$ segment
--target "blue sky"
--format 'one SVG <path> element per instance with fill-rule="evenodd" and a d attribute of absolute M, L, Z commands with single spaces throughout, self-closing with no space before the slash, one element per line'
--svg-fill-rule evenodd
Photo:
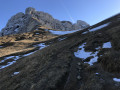
<path fill-rule="evenodd" d="M 91 25 L 92 25 L 101 21 L 107 18 L 120 12 L 120 0 L 0 0 L 0 13 L 1 11 L 0 18 L 0 30 L 5 26 L 8 20 L 12 16 L 19 12 L 24 12 L 27 7 L 33 7 L 37 10 L 46 12 L 50 14 L 55 18 L 61 20 L 68 20 L 74 22 L 76 22 L 76 20 L 81 20 L 85 21 Z"/>

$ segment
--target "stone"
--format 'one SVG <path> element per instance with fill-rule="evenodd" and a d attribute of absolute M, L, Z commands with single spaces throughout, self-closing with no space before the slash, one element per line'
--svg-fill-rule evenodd
<path fill-rule="evenodd" d="M 79 74 L 77 77 L 78 80 L 81 80 L 82 78 Z"/>
<path fill-rule="evenodd" d="M 79 66 L 81 66 L 81 63 L 79 62 L 76 64 Z"/>
<path fill-rule="evenodd" d="M 25 14 L 32 14 L 32 12 L 35 12 L 35 9 L 31 7 L 28 7 L 27 9 L 26 7 Z"/>

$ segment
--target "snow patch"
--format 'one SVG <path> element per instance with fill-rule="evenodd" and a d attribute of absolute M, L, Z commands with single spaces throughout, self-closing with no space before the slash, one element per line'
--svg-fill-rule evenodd
<path fill-rule="evenodd" d="M 11 56 L 5 57 L 2 61 L 1 59 L 0 63 L 2 63 L 9 59 L 13 59 L 13 61 L 12 62 L 8 62 L 7 65 L 1 65 L 0 68 L 1 69 L 5 68 L 13 64 L 19 59 L 23 57 L 29 56 L 30 55 L 36 52 L 37 50 L 36 51 L 28 53 L 23 55 L 17 56 Z M 50 45 L 45 45 L 45 43 L 41 43 L 33 46 L 37 47 L 41 47 L 38 49 L 40 50 Z"/>
<path fill-rule="evenodd" d="M 40 50 L 50 45 L 45 45 L 45 43 L 41 43 L 34 46 L 40 47 L 39 50 Z"/>
<path fill-rule="evenodd" d="M 61 41 L 66 39 L 66 37 L 64 38 L 58 38 L 58 41 Z"/>
<path fill-rule="evenodd" d="M 3 46 L 0 46 L 1 49 Z"/>
<path fill-rule="evenodd" d="M 82 34 L 86 34 L 90 31 L 85 31 L 87 32 L 83 32 Z"/>
<path fill-rule="evenodd" d="M 72 33 L 82 30 L 80 29 L 81 30 L 77 30 L 67 31 L 59 31 L 49 30 L 50 33 L 57 35 L 63 35 Z"/>
<path fill-rule="evenodd" d="M 87 34 L 85 33 L 96 31 L 105 27 L 109 25 L 111 23 L 108 23 L 101 25 L 97 27 L 91 29 L 87 29 L 90 30 L 82 33 L 83 34 Z"/>
<path fill-rule="evenodd" d="M 84 63 L 88 63 L 90 66 L 94 64 L 93 63 L 97 62 L 98 56 L 97 55 L 98 51 L 94 52 L 95 53 L 89 52 L 85 52 L 84 47 L 86 43 L 82 44 L 80 47 L 79 45 L 79 49 L 82 49 L 77 51 L 78 52 L 74 52 L 74 54 L 76 57 L 85 59 L 91 56 L 95 57 L 93 58 L 88 62 L 84 62 Z"/>
<path fill-rule="evenodd" d="M 16 75 L 20 73 L 19 72 L 15 72 L 12 74 Z"/>
<path fill-rule="evenodd" d="M 91 56 L 91 52 L 85 52 L 84 47 L 84 45 L 87 43 L 85 43 L 83 44 L 77 48 L 82 49 L 77 51 L 78 52 L 74 52 L 74 54 L 76 57 L 86 59 L 86 58 Z"/>
<path fill-rule="evenodd" d="M 24 56 L 22 57 L 28 56 L 36 52 L 36 51 L 32 52 L 22 55 Z"/>
<path fill-rule="evenodd" d="M 100 47 L 98 47 L 94 49 L 98 50 L 102 47 L 98 46 Z"/>
<path fill-rule="evenodd" d="M 98 30 L 103 28 L 109 25 L 111 23 L 107 23 L 105 24 L 104 24 L 92 29 L 90 29 L 90 32 Z"/>
<path fill-rule="evenodd" d="M 92 55 L 95 57 L 93 58 L 88 62 L 84 62 L 84 63 L 88 63 L 91 67 L 96 61 L 97 63 L 98 56 L 94 56 L 97 54 Z"/>
<path fill-rule="evenodd" d="M 111 48 L 112 47 L 111 42 L 107 42 L 103 44 L 103 48 Z"/>
<path fill-rule="evenodd" d="M 2 61 L 1 59 L 0 63 L 2 63 L 9 59 L 14 59 L 15 61 L 21 58 L 19 57 L 21 56 L 7 56 L 9 57 L 5 57 Z"/>
<path fill-rule="evenodd" d="M 6 67 L 10 66 L 16 62 L 17 61 L 11 61 L 13 62 L 8 62 L 7 65 L 1 66 L 0 65 L 0 69 L 6 68 Z"/>
<path fill-rule="evenodd" d="M 34 34 L 39 35 L 41 33 L 36 33 Z"/>
<path fill-rule="evenodd" d="M 97 75 L 100 73 L 95 73 Z"/>
<path fill-rule="evenodd" d="M 113 81 L 118 82 L 120 82 L 120 79 L 117 78 L 113 78 Z"/>
<path fill-rule="evenodd" d="M 38 28 L 34 30 L 40 30 Z"/>
<path fill-rule="evenodd" d="M 15 72 L 10 76 L 14 76 L 20 73 L 21 72 Z"/>
<path fill-rule="evenodd" d="M 13 56 L 7 56 L 9 57 L 5 57 L 4 60 L 11 59 L 15 57 Z M 3 62 L 2 60 L 0 63 Z"/>

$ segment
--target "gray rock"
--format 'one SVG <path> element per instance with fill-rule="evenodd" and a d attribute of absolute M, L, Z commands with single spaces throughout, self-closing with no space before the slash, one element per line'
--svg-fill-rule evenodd
<path fill-rule="evenodd" d="M 35 9 L 31 7 L 28 7 L 27 9 L 26 7 L 25 14 L 31 14 L 36 11 L 35 10 Z"/>
<path fill-rule="evenodd" d="M 77 66 L 81 66 L 81 63 L 80 62 L 76 63 L 79 65 Z"/>
<path fill-rule="evenodd" d="M 77 77 L 78 80 L 81 80 L 82 78 L 79 74 Z"/>
<path fill-rule="evenodd" d="M 70 30 L 83 29 L 89 26 L 86 22 L 79 20 L 78 19 L 77 23 L 73 24 L 69 21 L 60 21 L 56 19 L 53 18 L 50 14 L 40 11 L 36 11 L 34 8 L 30 7 L 25 10 L 25 14 L 21 12 L 16 14 L 17 15 L 12 16 L 8 21 L 7 25 L 1 30 L 0 35 L 1 36 L 15 34 L 27 32 L 30 32 L 38 28 L 36 27 L 39 26 L 43 26 L 50 29 L 65 30 Z"/>

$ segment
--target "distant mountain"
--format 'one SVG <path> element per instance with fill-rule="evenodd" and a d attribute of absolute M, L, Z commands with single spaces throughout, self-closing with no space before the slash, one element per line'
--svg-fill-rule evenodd
<path fill-rule="evenodd" d="M 21 12 L 16 14 L 17 15 L 12 16 L 5 27 L 5 28 L 2 29 L 0 35 L 1 36 L 15 34 L 27 32 L 30 32 L 37 29 L 39 27 L 43 27 L 48 29 L 63 30 L 70 30 L 83 29 L 89 27 L 89 26 L 90 25 L 85 22 L 81 20 L 78 20 L 76 23 L 72 24 L 72 22 L 68 21 L 60 21 L 56 19 L 53 18 L 50 14 L 40 11 L 36 11 L 34 8 L 30 7 L 25 10 L 25 14 Z"/>

